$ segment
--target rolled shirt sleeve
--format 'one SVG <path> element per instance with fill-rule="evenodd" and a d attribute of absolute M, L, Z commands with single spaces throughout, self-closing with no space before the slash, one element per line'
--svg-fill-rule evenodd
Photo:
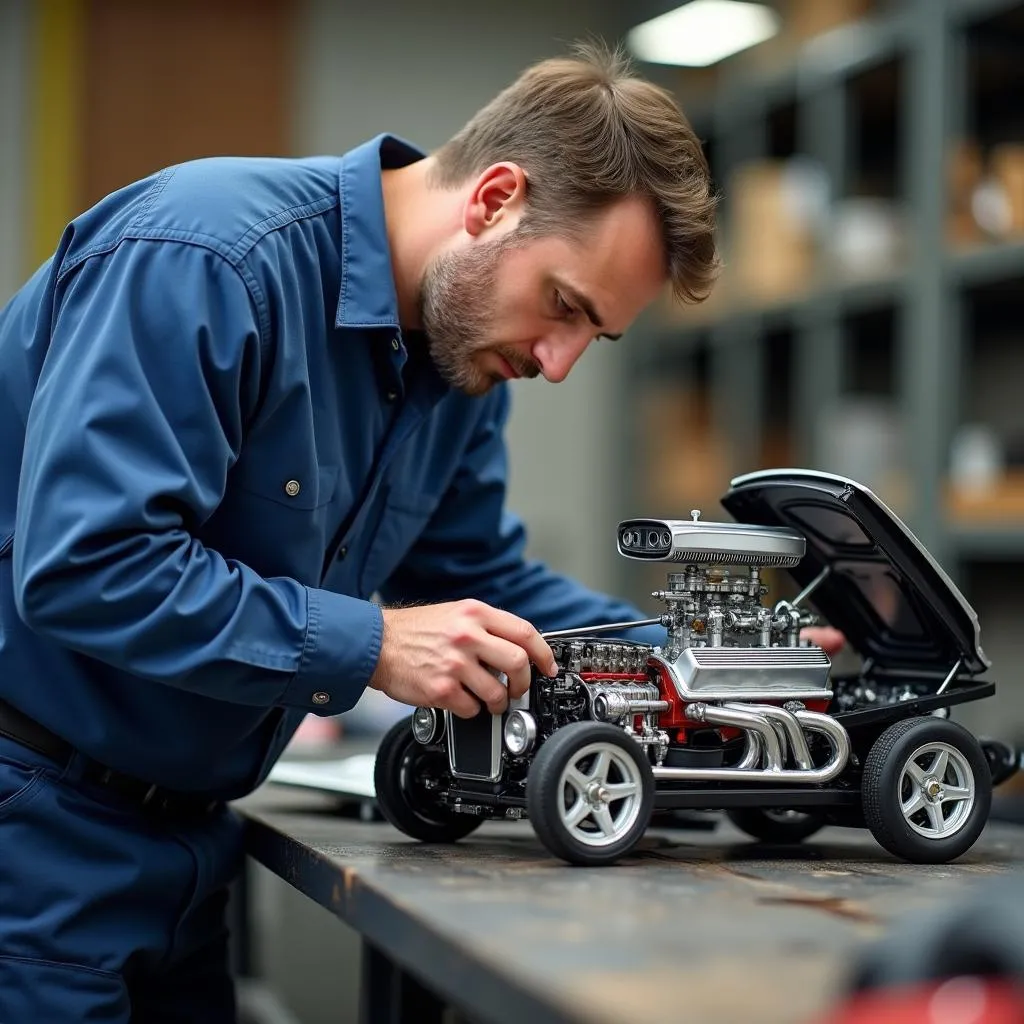
<path fill-rule="evenodd" d="M 330 686 L 333 712 L 355 703 L 376 665 L 382 630 L 380 608 L 367 601 L 314 589 L 288 578 L 268 578 L 200 543 L 195 535 L 221 502 L 230 470 L 244 443 L 246 422 L 258 402 L 262 361 L 269 355 L 257 299 L 239 269 L 214 252 L 197 244 L 131 239 L 110 252 L 89 256 L 67 273 L 58 292 L 51 341 L 28 418 L 12 559 L 17 611 L 32 629 L 77 652 L 137 675 L 227 701 L 260 706 L 286 702 L 316 710 L 312 694 Z"/>

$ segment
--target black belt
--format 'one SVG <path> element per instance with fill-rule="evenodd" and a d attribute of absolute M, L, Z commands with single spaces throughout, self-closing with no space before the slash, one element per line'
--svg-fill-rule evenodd
<path fill-rule="evenodd" d="M 208 814 L 222 803 L 200 795 L 172 791 L 110 768 L 86 757 L 82 779 L 109 789 L 132 804 L 150 811 L 175 816 L 191 816 Z M 0 735 L 20 744 L 65 766 L 76 752 L 72 745 L 4 701 L 0 700 Z"/>

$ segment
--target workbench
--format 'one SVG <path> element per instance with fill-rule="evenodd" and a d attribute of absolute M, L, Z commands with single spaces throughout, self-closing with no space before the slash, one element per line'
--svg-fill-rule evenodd
<path fill-rule="evenodd" d="M 424 846 L 411 841 L 385 823 L 340 815 L 334 798 L 268 784 L 236 806 L 247 820 L 249 855 L 355 929 L 363 940 L 362 1018 L 368 1024 L 441 1024 L 453 1008 L 470 1024 L 649 1024 L 709 1022 L 809 1023 L 836 1005 L 861 945 L 908 915 L 963 897 L 972 883 L 1020 869 L 1024 854 L 1024 828 L 993 821 L 972 850 L 953 865 L 922 866 L 895 861 L 863 830 L 828 828 L 797 847 L 762 847 L 717 817 L 712 828 L 652 828 L 632 857 L 610 868 L 572 868 L 548 856 L 526 822 L 494 822 L 453 846 Z"/>

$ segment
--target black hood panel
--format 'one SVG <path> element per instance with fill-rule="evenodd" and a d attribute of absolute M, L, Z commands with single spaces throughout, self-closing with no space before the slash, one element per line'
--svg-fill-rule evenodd
<path fill-rule="evenodd" d="M 851 646 L 879 668 L 914 669 L 946 674 L 960 658 L 962 672 L 983 673 L 990 663 L 982 650 L 977 615 L 947 575 L 900 519 L 868 489 L 852 480 L 824 473 L 797 469 L 773 469 L 734 478 L 721 504 L 738 522 L 789 527 L 800 531 L 807 539 L 806 557 L 788 571 L 803 589 L 828 567 L 830 572 L 807 600 L 830 624 L 843 632 Z"/>

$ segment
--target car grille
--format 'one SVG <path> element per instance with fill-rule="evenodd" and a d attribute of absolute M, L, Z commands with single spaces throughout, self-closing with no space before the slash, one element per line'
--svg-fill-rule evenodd
<path fill-rule="evenodd" d="M 499 778 L 501 759 L 501 716 L 495 716 L 482 709 L 473 719 L 463 719 L 448 713 L 447 729 L 449 740 L 449 753 L 453 774 L 460 777 L 493 780 Z"/>

